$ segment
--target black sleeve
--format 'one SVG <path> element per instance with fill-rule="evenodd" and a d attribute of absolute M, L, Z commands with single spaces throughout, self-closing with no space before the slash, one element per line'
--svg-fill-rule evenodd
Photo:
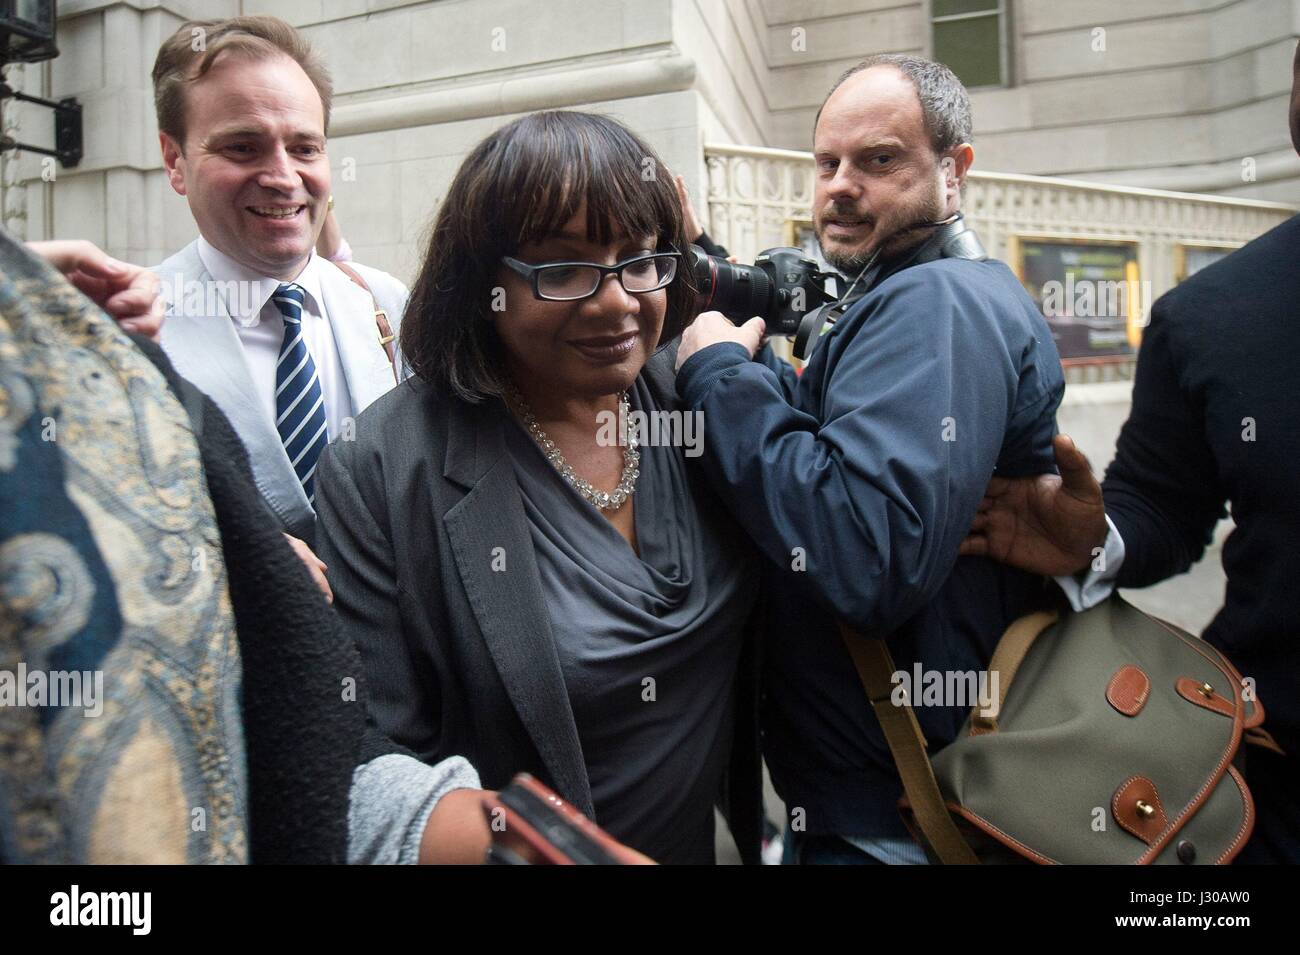
<path fill-rule="evenodd" d="M 217 522 L 242 664 L 241 693 L 249 793 L 250 860 L 257 863 L 341 863 L 347 860 L 348 816 L 353 773 L 359 766 L 381 754 L 406 752 L 378 732 L 370 721 L 359 653 L 293 549 L 257 490 L 243 443 L 215 403 L 175 372 L 159 345 L 132 335 L 139 349 L 156 365 L 191 418 Z"/>
<path fill-rule="evenodd" d="M 725 258 L 730 256 L 729 251 L 723 246 L 714 242 L 706 231 L 702 231 L 699 237 L 695 240 L 694 244 L 700 246 L 708 255 Z"/>
<path fill-rule="evenodd" d="M 1187 392 L 1180 379 L 1174 319 L 1167 298 L 1156 303 L 1139 354 L 1130 415 L 1119 436 L 1115 458 L 1107 470 L 1103 486 L 1106 509 L 1125 543 L 1125 557 L 1117 580 L 1121 587 L 1146 587 L 1186 570 L 1201 557 L 1224 510 L 1225 493 L 1219 482 L 1216 464 L 1205 434 L 1204 412 Z"/>

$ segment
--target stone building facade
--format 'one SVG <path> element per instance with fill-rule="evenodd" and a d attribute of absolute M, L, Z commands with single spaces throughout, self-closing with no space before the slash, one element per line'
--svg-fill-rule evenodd
<path fill-rule="evenodd" d="M 85 237 L 128 259 L 154 263 L 195 235 L 183 201 L 166 185 L 159 158 L 148 73 L 159 42 L 186 19 L 252 13 L 272 13 L 298 26 L 325 55 L 337 88 L 330 146 L 339 219 L 359 259 L 410 278 L 430 216 L 461 157 L 487 131 L 521 112 L 548 107 L 579 107 L 609 112 L 641 131 L 703 198 L 706 142 L 807 150 L 815 111 L 836 76 L 867 53 L 898 50 L 948 56 L 970 75 L 975 116 L 977 169 L 1292 202 L 1300 199 L 1300 165 L 1287 136 L 1286 111 L 1300 0 L 716 0 L 110 0 L 64 0 L 59 5 L 59 58 L 48 64 L 10 69 L 13 85 L 42 96 L 77 96 L 84 105 L 86 156 L 76 169 L 52 168 L 38 156 L 9 154 L 4 161 L 4 222 L 27 237 Z M 26 141 L 45 144 L 53 136 L 48 112 L 11 102 L 5 119 Z"/>

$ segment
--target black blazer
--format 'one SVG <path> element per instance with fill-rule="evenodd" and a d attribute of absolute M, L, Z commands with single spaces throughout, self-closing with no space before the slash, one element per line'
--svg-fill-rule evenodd
<path fill-rule="evenodd" d="M 477 768 L 485 788 L 502 788 L 517 771 L 532 772 L 590 817 L 594 815 L 588 777 L 553 638 L 519 488 L 506 447 L 501 408 L 495 400 L 472 405 L 410 378 L 358 416 L 355 441 L 334 441 L 321 457 L 316 480 L 317 554 L 327 565 L 336 607 L 360 649 L 371 712 L 382 732 L 430 763 L 461 754 Z M 750 627 L 736 693 L 739 709 L 726 793 L 718 796 L 745 861 L 757 861 L 761 826 L 761 789 L 758 748 L 756 640 Z M 643 373 L 660 408 L 675 408 L 674 342 L 653 356 Z M 694 473 L 696 494 L 711 495 L 701 474 Z"/>

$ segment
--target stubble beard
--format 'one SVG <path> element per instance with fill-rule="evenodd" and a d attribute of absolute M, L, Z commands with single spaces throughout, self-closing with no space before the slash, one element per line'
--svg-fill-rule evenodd
<path fill-rule="evenodd" d="M 824 259 L 842 274 L 851 278 L 857 276 L 872 260 L 877 251 L 886 258 L 892 258 L 919 245 L 927 239 L 933 231 L 928 228 L 916 228 L 919 223 L 930 223 L 944 218 L 944 206 L 941 193 L 937 186 L 930 194 L 898 210 L 892 221 L 887 223 L 883 238 L 876 239 L 868 248 L 847 252 L 828 250 L 819 231 L 817 238 Z"/>

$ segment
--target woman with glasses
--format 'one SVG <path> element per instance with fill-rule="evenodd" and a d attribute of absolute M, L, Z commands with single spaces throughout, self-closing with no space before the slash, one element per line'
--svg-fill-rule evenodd
<path fill-rule="evenodd" d="M 559 110 L 522 117 L 487 137 L 463 162 L 442 203 L 402 326 L 401 349 L 414 375 L 357 418 L 355 440 L 337 440 L 322 457 L 317 477 L 318 543 L 339 610 L 361 649 L 373 718 L 387 735 L 431 764 L 454 754 L 468 758 L 487 790 L 499 789 L 521 770 L 536 776 L 626 844 L 660 862 L 713 862 L 713 809 L 725 791 L 733 831 L 747 861 L 756 857 L 760 814 L 752 670 L 744 631 L 756 598 L 753 555 L 681 448 L 636 434 L 635 421 L 678 414 L 672 369 L 675 340 L 696 305 L 683 259 L 687 245 L 674 181 L 649 147 L 614 119 Z M 476 791 L 458 789 L 440 800 L 419 857 L 434 861 L 481 861 L 490 833 Z M 692 433 L 679 425 L 657 429 L 660 436 Z"/>

